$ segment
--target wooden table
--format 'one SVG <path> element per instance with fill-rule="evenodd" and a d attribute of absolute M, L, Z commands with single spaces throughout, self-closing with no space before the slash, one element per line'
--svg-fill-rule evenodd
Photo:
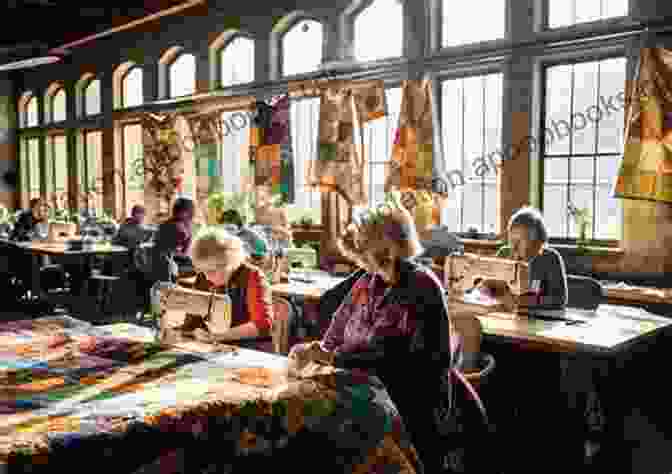
<path fill-rule="evenodd" d="M 294 280 L 292 274 L 290 274 L 290 281 L 286 283 L 280 283 L 272 285 L 273 294 L 289 298 L 292 297 L 298 298 L 308 302 L 318 302 L 322 295 L 327 291 L 346 279 L 343 277 L 338 277 L 331 275 L 326 272 L 310 272 L 308 279 L 315 280 L 311 283 Z"/>
<path fill-rule="evenodd" d="M 623 285 L 602 283 L 604 291 L 610 304 L 639 304 L 668 305 L 672 306 L 672 289 L 668 288 L 664 289 Z"/>
<path fill-rule="evenodd" d="M 551 361 L 560 361 L 567 368 L 562 377 L 560 395 L 564 405 L 544 408 L 564 414 L 566 420 L 585 420 L 583 408 L 575 402 L 593 390 L 598 394 L 605 420 L 602 448 L 595 469 L 604 467 L 605 472 L 629 472 L 632 449 L 629 445 L 625 427 L 625 420 L 630 416 L 635 400 L 642 404 L 642 398 L 635 398 L 638 391 L 635 387 L 646 387 L 646 391 L 653 394 L 663 390 L 661 377 L 655 376 L 658 359 L 665 356 L 672 329 L 672 319 L 655 315 L 640 308 L 616 305 L 601 305 L 595 312 L 568 308 L 564 317 L 584 322 L 579 324 L 538 319 L 502 312 L 475 315 L 482 323 L 486 350 L 498 351 L 507 346 L 515 351 L 523 349 L 524 357 L 518 361 L 539 357 L 551 365 L 534 365 L 536 371 L 559 370 Z M 535 375 L 516 365 L 504 364 L 497 369 L 505 372 L 511 386 L 516 387 L 511 394 L 512 404 L 529 389 L 542 398 L 549 396 L 536 383 Z M 571 421 L 565 439 L 580 439 L 585 429 L 581 421 Z M 540 413 L 531 409 L 527 416 L 538 417 Z M 556 358 L 541 355 L 556 352 Z M 620 470 L 627 465 L 627 471 Z"/>
<path fill-rule="evenodd" d="M 0 243 L 14 251 L 20 251 L 31 257 L 31 278 L 30 287 L 32 295 L 37 295 L 42 299 L 47 299 L 46 293 L 42 287 L 40 277 L 40 269 L 41 265 L 40 256 L 47 256 L 59 258 L 74 258 L 82 261 L 82 283 L 86 282 L 92 274 L 95 256 L 108 256 L 125 254 L 129 251 L 126 247 L 104 243 L 95 243 L 88 247 L 78 250 L 71 250 L 65 241 L 59 242 L 33 241 L 35 242 L 19 242 L 4 240 Z M 82 284 L 80 290 L 80 294 L 71 296 L 80 297 L 86 297 L 86 285 Z"/>

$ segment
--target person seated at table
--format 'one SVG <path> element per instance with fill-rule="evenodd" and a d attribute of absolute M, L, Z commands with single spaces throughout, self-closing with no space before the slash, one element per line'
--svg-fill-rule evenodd
<path fill-rule="evenodd" d="M 143 225 L 146 209 L 140 205 L 134 205 L 131 211 L 130 217 L 120 226 L 114 239 L 112 244 L 124 246 L 130 248 L 136 248 L 143 242 L 144 242 L 147 236 L 147 232 Z"/>
<path fill-rule="evenodd" d="M 249 256 L 245 249 L 243 241 L 238 237 L 222 231 L 215 230 L 199 237 L 194 244 L 193 255 L 195 265 L 205 278 L 197 279 L 196 289 L 202 291 L 211 291 L 228 294 L 232 300 L 232 321 L 231 328 L 224 332 L 214 333 L 199 329 L 193 330 L 193 336 L 203 342 L 225 342 L 270 336 L 271 325 L 273 317 L 271 289 L 262 272 L 256 267 L 248 263 Z"/>
<path fill-rule="evenodd" d="M 192 242 L 192 226 L 195 210 L 193 200 L 186 198 L 178 198 L 173 205 L 172 216 L 166 221 L 159 225 L 157 232 L 155 249 L 162 251 L 168 251 L 172 254 L 172 258 L 178 269 L 178 274 L 183 275 L 193 273 L 193 264 L 189 255 Z M 164 243 L 170 244 L 170 248 L 162 248 Z"/>
<path fill-rule="evenodd" d="M 347 369 L 361 369 L 380 378 L 385 385 L 407 426 L 427 472 L 440 472 L 442 453 L 435 413 L 445 397 L 444 373 L 453 364 L 450 348 L 450 330 L 446 299 L 441 284 L 431 270 L 414 259 L 423 252 L 411 215 L 398 201 L 386 207 L 375 211 L 357 225 L 350 224 L 338 243 L 342 253 L 364 270 L 334 314 L 329 328 L 321 341 L 295 345 L 290 352 L 290 372 L 299 371 L 310 362 L 324 363 Z"/>
<path fill-rule="evenodd" d="M 508 230 L 509 244 L 498 252 L 497 256 L 527 261 L 529 265 L 529 285 L 530 291 L 523 295 L 517 300 L 507 289 L 503 289 L 500 283 L 489 280 L 482 281 L 479 285 L 493 289 L 499 299 L 500 298 L 512 308 L 517 303 L 523 311 L 553 315 L 563 311 L 566 307 L 568 299 L 567 279 L 564 261 L 558 251 L 548 246 L 548 232 L 542 215 L 539 210 L 525 206 L 512 215 L 507 226 Z"/>
<path fill-rule="evenodd" d="M 10 236 L 10 240 L 27 241 L 37 239 L 44 239 L 48 238 L 49 230 L 48 215 L 49 207 L 46 201 L 41 198 L 34 198 L 30 200 L 30 209 L 23 212 L 19 217 Z"/>

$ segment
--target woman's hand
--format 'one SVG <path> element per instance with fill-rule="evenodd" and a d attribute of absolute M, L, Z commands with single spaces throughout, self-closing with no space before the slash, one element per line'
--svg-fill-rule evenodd
<path fill-rule="evenodd" d="M 518 303 L 517 299 L 513 294 L 508 284 L 499 280 L 484 279 L 479 286 L 488 288 L 492 293 L 495 299 L 497 299 L 505 308 L 508 312 L 515 312 Z"/>
<path fill-rule="evenodd" d="M 329 352 L 323 350 L 319 341 L 309 342 L 296 345 L 292 348 L 289 354 L 289 366 L 288 366 L 290 373 L 295 372 L 299 372 L 312 362 L 314 362 L 326 365 L 333 365 L 333 353 Z"/>
<path fill-rule="evenodd" d="M 211 344 L 215 342 L 214 338 L 211 333 L 210 333 L 206 331 L 201 328 L 197 328 L 193 330 L 192 334 L 195 339 L 200 342 Z"/>

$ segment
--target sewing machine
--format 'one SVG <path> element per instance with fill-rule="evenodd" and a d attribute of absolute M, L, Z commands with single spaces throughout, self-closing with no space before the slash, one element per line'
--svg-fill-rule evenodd
<path fill-rule="evenodd" d="M 486 302 L 479 302 L 473 301 L 465 296 L 465 292 L 474 287 L 477 279 L 497 280 L 509 288 L 514 296 L 519 296 L 529 290 L 529 265 L 525 262 L 503 258 L 489 257 L 484 257 L 473 254 L 466 254 L 462 255 L 453 255 L 446 258 L 444 270 L 445 286 L 448 291 L 450 303 L 459 310 L 465 310 L 482 314 L 495 311 L 502 311 L 503 307 L 496 301 Z"/>

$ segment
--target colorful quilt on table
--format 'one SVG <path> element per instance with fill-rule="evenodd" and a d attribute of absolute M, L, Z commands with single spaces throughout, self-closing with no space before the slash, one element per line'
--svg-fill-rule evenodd
<path fill-rule="evenodd" d="M 250 350 L 185 343 L 165 348 L 152 344 L 150 331 L 129 324 L 98 328 L 65 316 L 0 324 L 0 464 L 5 464 L 10 472 L 90 471 L 95 465 L 117 472 L 226 472 L 233 467 L 291 467 L 300 453 L 310 452 L 318 441 L 325 456 L 334 456 L 344 472 L 374 472 L 415 473 L 417 463 L 396 409 L 378 380 L 349 372 L 336 372 L 326 379 L 298 380 L 286 378 L 286 358 Z"/>
<path fill-rule="evenodd" d="M 626 101 L 626 122 L 624 154 L 614 192 L 614 197 L 621 198 L 656 201 L 672 203 L 672 51 L 660 48 L 646 48 L 641 50 L 638 76 L 628 91 L 628 101 Z"/>

